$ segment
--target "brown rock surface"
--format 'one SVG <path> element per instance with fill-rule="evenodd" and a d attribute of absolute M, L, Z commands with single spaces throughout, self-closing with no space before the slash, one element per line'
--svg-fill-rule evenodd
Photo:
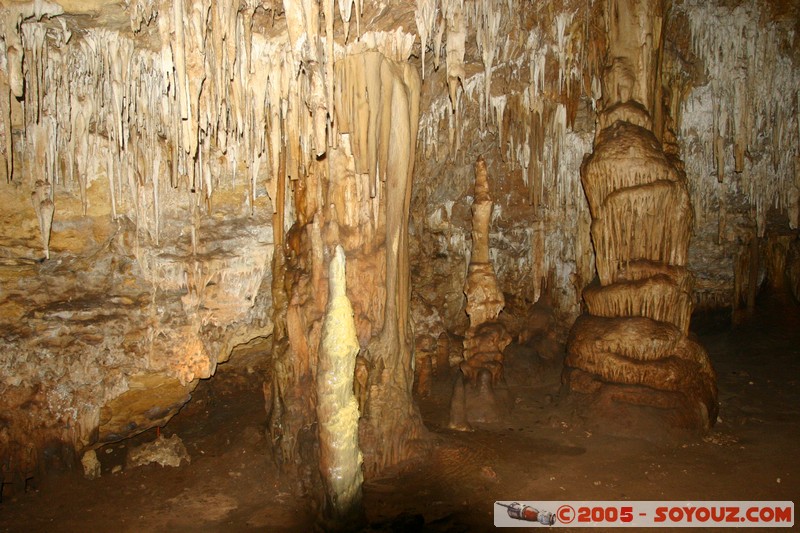
<path fill-rule="evenodd" d="M 663 2 L 641 3 L 624 1 L 606 3 L 606 16 L 609 59 L 603 78 L 603 99 L 594 150 L 581 167 L 581 177 L 593 218 L 591 230 L 595 250 L 598 280 L 583 291 L 588 313 L 574 324 L 568 344 L 563 381 L 576 400 L 587 406 L 592 415 L 607 421 L 614 431 L 648 434 L 652 437 L 674 429 L 707 431 L 716 421 L 718 410 L 716 376 L 704 348 L 687 338 L 693 303 L 691 297 L 691 276 L 685 268 L 693 216 L 685 174 L 674 165 L 674 154 L 668 157 L 661 144 L 665 122 L 660 97 L 661 87 L 658 41 L 661 37 Z M 622 412 L 625 423 L 618 424 Z"/>

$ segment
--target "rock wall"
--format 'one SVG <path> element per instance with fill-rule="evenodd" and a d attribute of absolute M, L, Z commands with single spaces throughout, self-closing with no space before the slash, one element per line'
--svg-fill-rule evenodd
<path fill-rule="evenodd" d="M 164 424 L 188 400 L 197 380 L 212 376 L 218 364 L 227 360 L 234 346 L 271 333 L 272 202 L 263 181 L 257 183 L 258 169 L 236 157 L 237 147 L 226 147 L 222 141 L 229 131 L 242 147 L 251 143 L 238 135 L 253 118 L 244 112 L 226 125 L 242 120 L 220 135 L 195 119 L 211 106 L 209 99 L 199 105 L 197 72 L 208 66 L 191 62 L 189 71 L 173 62 L 178 37 L 170 29 L 181 14 L 164 9 L 157 25 L 153 12 L 137 25 L 138 8 L 127 12 L 84 4 L 64 15 L 49 2 L 4 4 L 0 74 L 2 151 L 2 266 L 0 270 L 3 351 L 0 359 L 3 412 L 0 449 L 4 469 L 28 474 L 69 460 L 70 451 L 52 459 L 53 447 L 80 451 Z M 52 202 L 52 222 L 42 217 L 44 200 Z M 196 114 L 183 113 L 182 105 L 193 106 Z M 218 80 L 234 78 L 228 69 Z M 257 44 L 255 56 L 265 58 Z M 253 145 L 265 139 L 255 135 Z M 95 25 L 79 26 L 88 19 Z"/>
<path fill-rule="evenodd" d="M 670 30 L 679 25 L 689 30 L 685 37 L 674 40 L 674 54 L 670 55 L 665 74 L 675 88 L 670 105 L 676 120 L 677 140 L 686 169 L 690 191 L 696 215 L 695 237 L 689 250 L 689 266 L 696 274 L 695 301 L 700 308 L 730 307 L 734 309 L 751 306 L 766 276 L 764 258 L 769 234 L 797 238 L 800 212 L 800 165 L 797 88 L 800 83 L 800 44 L 796 35 L 800 7 L 794 2 L 701 2 L 687 1 L 677 3 L 670 21 Z"/>
<path fill-rule="evenodd" d="M 503 2 L 486 2 L 467 9 L 463 76 L 455 86 L 455 99 L 445 89 L 451 79 L 435 58 L 426 63 L 415 190 L 412 202 L 412 256 L 420 268 L 413 270 L 413 301 L 418 334 L 436 338 L 448 331 L 463 335 L 467 327 L 463 289 L 470 260 L 470 243 L 473 163 L 480 155 L 491 170 L 490 195 L 495 201 L 490 220 L 489 246 L 500 289 L 508 299 L 502 318 L 516 338 L 527 335 L 531 306 L 543 296 L 553 301 L 565 333 L 580 311 L 580 290 L 594 276 L 593 251 L 588 233 L 590 221 L 588 206 L 580 186 L 579 170 L 582 157 L 590 151 L 594 128 L 594 102 L 597 96 L 596 60 L 588 24 L 594 7 L 584 2 L 565 2 L 554 10 L 543 4 L 519 11 Z M 445 23 L 433 33 L 450 31 Z M 496 10 L 498 15 L 481 14 Z"/>
<path fill-rule="evenodd" d="M 233 347 L 252 338 L 271 333 L 269 284 L 271 276 L 268 266 L 272 253 L 272 228 L 234 206 L 218 207 L 227 216 L 192 224 L 190 213 L 191 195 L 173 198 L 171 206 L 184 217 L 163 216 L 165 227 L 158 245 L 136 224 L 131 213 L 113 218 L 107 186 L 98 180 L 88 186 L 84 200 L 89 204 L 86 215 L 82 211 L 80 193 L 62 182 L 54 186 L 55 214 L 50 236 L 50 260 L 44 260 L 37 217 L 29 199 L 31 187 L 27 180 L 15 180 L 3 186 L 2 264 L 0 268 L 2 343 L 0 370 L 4 407 L 0 452 L 12 469 L 30 472 L 58 464 L 46 456 L 48 442 L 61 442 L 80 451 L 164 424 L 186 402 L 198 379 L 210 377 L 219 363 L 226 361 Z"/>

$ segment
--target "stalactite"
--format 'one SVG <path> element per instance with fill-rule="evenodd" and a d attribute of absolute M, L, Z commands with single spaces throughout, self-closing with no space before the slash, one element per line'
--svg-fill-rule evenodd
<path fill-rule="evenodd" d="M 558 87 L 559 90 L 563 89 L 566 81 L 568 51 L 566 37 L 566 30 L 574 14 L 566 12 L 557 15 L 555 22 L 555 35 L 557 55 L 559 64 Z"/>
<path fill-rule="evenodd" d="M 463 3 L 454 1 L 447 3 L 447 10 L 446 14 L 447 26 L 446 46 L 447 50 L 447 80 L 450 98 L 451 111 L 456 112 L 458 90 L 466 75 L 464 65 L 465 47 L 467 30 L 466 25 L 466 16 Z"/>
<path fill-rule="evenodd" d="M 491 87 L 492 72 L 495 58 L 502 14 L 502 5 L 498 2 L 478 2 L 476 7 L 479 11 L 476 32 L 476 38 L 479 50 L 483 59 L 484 69 L 484 101 L 487 107 L 485 113 L 490 113 L 489 105 L 492 100 Z M 499 129 L 502 124 L 498 124 Z"/>
<path fill-rule="evenodd" d="M 428 40 L 432 33 L 435 20 L 436 10 L 436 0 L 417 0 L 415 11 L 415 21 L 421 44 L 422 74 L 422 78 L 424 81 L 425 71 L 425 62 Z"/>
<path fill-rule="evenodd" d="M 713 206 L 723 200 L 724 190 L 718 183 L 723 180 L 732 181 L 734 190 L 740 191 L 749 205 L 756 208 L 755 218 L 760 234 L 764 233 L 765 212 L 771 205 L 788 212 L 797 210 L 798 198 L 794 159 L 800 136 L 797 117 L 798 101 L 795 89 L 800 83 L 800 72 L 789 55 L 781 51 L 787 46 L 787 33 L 778 21 L 765 23 L 758 3 L 730 6 L 693 0 L 682 4 L 679 8 L 691 25 L 692 51 L 701 59 L 710 83 L 693 89 L 682 105 L 680 128 L 688 174 L 692 179 L 693 196 L 699 200 L 698 219 L 703 220 L 724 217 Z M 717 180 L 708 179 L 712 171 Z"/>
<path fill-rule="evenodd" d="M 0 14 L 5 19 L 0 26 L 0 34 L 5 42 L 9 84 L 12 94 L 18 98 L 23 97 L 24 91 L 23 66 L 24 52 L 20 33 L 30 25 L 25 22 L 33 20 L 40 21 L 44 18 L 56 17 L 63 14 L 63 9 L 59 4 L 45 0 L 33 2 L 16 3 L 3 8 Z"/>
<path fill-rule="evenodd" d="M 338 0 L 338 8 L 343 25 L 345 37 L 345 41 L 349 40 L 350 25 L 350 21 L 352 17 L 352 8 L 355 0 Z"/>
<path fill-rule="evenodd" d="M 292 155 L 284 167 L 290 177 L 297 177 L 309 161 L 299 145 L 319 147 L 328 130 L 324 120 L 328 105 L 324 93 L 325 83 L 298 84 L 303 92 L 298 98 L 286 63 L 292 60 L 286 45 L 280 42 L 267 44 L 262 35 L 250 35 L 247 43 L 236 44 L 246 33 L 248 12 L 214 2 L 208 10 L 192 3 L 188 8 L 174 3 L 171 10 L 156 17 L 163 46 L 160 50 L 138 49 L 127 36 L 107 30 L 90 29 L 81 40 L 69 42 L 73 53 L 47 52 L 53 47 L 63 47 L 69 40 L 68 31 L 50 33 L 55 40 L 45 39 L 44 28 L 34 22 L 26 22 L 22 38 L 32 68 L 28 69 L 30 91 L 26 91 L 25 117 L 29 127 L 38 122 L 45 107 L 59 116 L 46 144 L 44 170 L 51 173 L 65 160 L 69 182 L 80 186 L 85 211 L 89 208 L 86 193 L 89 175 L 95 172 L 93 158 L 99 134 L 109 136 L 113 156 L 105 163 L 114 217 L 160 216 L 165 202 L 157 201 L 157 213 L 138 210 L 139 194 L 135 179 L 153 182 L 152 168 L 143 169 L 137 153 L 159 151 L 161 143 L 172 152 L 170 173 L 172 186 L 189 188 L 203 194 L 208 207 L 217 186 L 210 171 L 218 154 L 227 163 L 235 180 L 239 159 L 244 159 L 251 182 L 250 206 L 262 175 L 269 175 L 268 189 L 274 198 L 275 180 L 285 146 Z M 315 128 L 303 116 L 300 102 L 318 102 Z M 219 38 L 207 39 L 200 31 L 206 22 L 220 29 Z M 185 11 L 186 17 L 176 32 L 174 11 Z M 59 89 L 45 93 L 37 89 L 45 80 Z M 136 222 L 141 229 L 159 227 L 152 220 Z M 317 139 L 310 143 L 304 136 L 311 131 Z M 51 177 L 58 186 L 61 176 L 57 171 Z M 74 76 L 57 76 L 58 72 L 75 72 Z M 267 128 L 255 128 L 256 123 L 266 123 Z M 13 161 L 6 157 L 7 169 Z M 248 149 L 241 150 L 240 139 Z"/>

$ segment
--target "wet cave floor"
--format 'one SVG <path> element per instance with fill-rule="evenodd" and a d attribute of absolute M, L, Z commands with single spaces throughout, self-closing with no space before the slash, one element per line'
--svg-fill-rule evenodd
<path fill-rule="evenodd" d="M 711 315 L 695 319 L 695 332 L 708 351 L 718 373 L 720 413 L 717 425 L 703 438 L 668 444 L 606 436 L 587 430 L 575 413 L 568 413 L 559 398 L 559 369 L 525 359 L 525 349 L 517 346 L 506 372 L 524 372 L 527 378 L 509 387 L 515 405 L 506 423 L 465 433 L 446 430 L 452 376 L 435 381 L 430 398 L 417 400 L 431 438 L 430 456 L 424 463 L 408 466 L 367 481 L 363 489 L 368 531 L 481 531 L 493 529 L 494 501 L 619 500 L 798 500 L 800 485 L 800 306 L 765 296 L 756 312 L 735 328 Z M 316 517 L 308 501 L 294 496 L 294 479 L 278 473 L 264 435 L 266 422 L 260 375 L 226 369 L 223 364 L 215 377 L 200 384 L 189 405 L 161 431 L 166 435 L 179 434 L 192 460 L 176 468 L 153 465 L 124 469 L 127 449 L 156 438 L 156 430 L 97 450 L 104 472 L 98 480 L 85 480 L 79 471 L 53 472 L 25 492 L 17 491 L 0 502 L 0 531 L 50 532 L 313 531 Z"/>

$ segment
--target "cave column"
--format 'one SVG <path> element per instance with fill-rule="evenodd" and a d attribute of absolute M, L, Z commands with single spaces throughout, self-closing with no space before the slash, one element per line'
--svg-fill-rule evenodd
<path fill-rule="evenodd" d="M 348 53 L 327 66 L 334 80 L 332 125 L 327 134 L 334 137 L 324 156 L 310 159 L 305 176 L 291 182 L 295 220 L 283 239 L 282 254 L 276 253 L 273 290 L 274 312 L 274 373 L 269 387 L 271 432 L 279 460 L 300 472 L 305 491 L 319 494 L 319 485 L 328 485 L 328 504 L 341 505 L 340 496 L 332 497 L 329 475 L 331 432 L 324 425 L 323 389 L 314 386 L 333 347 L 325 345 L 324 325 L 330 318 L 328 291 L 332 273 L 346 274 L 330 265 L 334 256 L 347 261 L 346 284 L 339 286 L 352 307 L 356 349 L 348 353 L 348 365 L 352 363 L 359 416 L 357 447 L 362 451 L 365 474 L 374 473 L 413 456 L 415 440 L 425 431 L 412 397 L 413 374 L 407 234 L 414 155 L 418 125 L 420 78 L 413 66 L 373 50 Z M 347 499 L 356 502 L 349 487 Z M 281 154 L 281 169 L 287 156 Z M 320 465 L 319 471 L 308 465 Z M 344 513 L 344 507 L 333 511 Z"/>
<path fill-rule="evenodd" d="M 597 279 L 583 291 L 586 313 L 574 324 L 567 347 L 563 380 L 576 400 L 584 402 L 596 420 L 613 430 L 638 433 L 706 429 L 716 421 L 717 404 L 715 375 L 704 349 L 687 337 L 692 307 L 692 277 L 685 265 L 692 226 L 692 212 L 685 175 L 673 154 L 665 153 L 660 141 L 665 123 L 661 98 L 661 57 L 665 1 L 608 0 L 604 8 L 607 45 L 606 64 L 602 77 L 603 97 L 599 107 L 594 151 L 583 161 L 581 178 L 592 216 L 591 234 L 596 254 Z"/>

